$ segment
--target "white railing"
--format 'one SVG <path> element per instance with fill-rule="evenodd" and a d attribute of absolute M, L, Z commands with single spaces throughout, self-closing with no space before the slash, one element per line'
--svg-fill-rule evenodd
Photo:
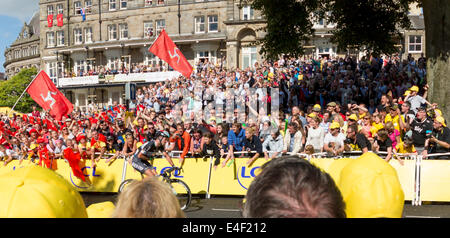
<path fill-rule="evenodd" d="M 181 73 L 174 71 L 169 71 L 165 72 L 159 72 L 139 73 L 121 74 L 109 75 L 105 75 L 105 79 L 99 79 L 99 75 L 87 76 L 76 77 L 64 78 L 58 78 L 58 86 L 61 87 L 69 86 L 92 85 L 99 84 L 100 80 L 101 81 L 108 83 L 138 82 L 143 82 L 152 83 L 161 82 L 175 78 L 180 77 Z"/>

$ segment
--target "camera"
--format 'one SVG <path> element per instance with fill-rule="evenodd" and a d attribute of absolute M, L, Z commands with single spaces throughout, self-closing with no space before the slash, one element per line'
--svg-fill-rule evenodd
<path fill-rule="evenodd" d="M 346 138 L 344 141 L 345 144 L 352 144 L 353 142 L 354 141 L 350 138 Z"/>

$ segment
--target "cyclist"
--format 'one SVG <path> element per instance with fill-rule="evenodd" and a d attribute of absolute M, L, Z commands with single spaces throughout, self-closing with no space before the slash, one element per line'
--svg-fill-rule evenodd
<path fill-rule="evenodd" d="M 133 155 L 131 163 L 132 167 L 141 173 L 146 175 L 150 177 L 156 176 L 157 174 L 154 168 L 148 160 L 152 159 L 157 152 L 162 153 L 171 166 L 174 167 L 174 164 L 168 154 L 164 149 L 164 145 L 169 136 L 168 132 L 162 131 L 164 132 L 157 132 L 155 140 L 150 140 L 138 148 L 135 154 Z M 147 134 L 147 139 L 149 139 L 148 136 Z"/>

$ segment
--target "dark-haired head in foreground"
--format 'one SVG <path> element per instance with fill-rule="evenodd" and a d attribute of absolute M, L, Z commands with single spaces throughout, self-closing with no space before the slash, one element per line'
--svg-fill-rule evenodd
<path fill-rule="evenodd" d="M 324 172 L 317 167 L 313 165 L 308 161 L 295 156 L 284 156 L 270 161 L 262 166 L 262 170 L 249 187 L 246 197 L 246 202 L 244 207 L 243 216 L 249 218 L 346 218 L 345 205 L 341 193 L 330 175 Z"/>

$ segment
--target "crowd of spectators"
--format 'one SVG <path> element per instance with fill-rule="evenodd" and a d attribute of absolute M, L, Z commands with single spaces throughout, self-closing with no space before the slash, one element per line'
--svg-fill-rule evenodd
<path fill-rule="evenodd" d="M 397 56 L 389 57 L 367 57 L 357 61 L 354 56 L 332 60 L 323 59 L 307 60 L 284 57 L 275 62 L 263 61 L 245 69 L 227 69 L 211 64 L 199 64 L 190 78 L 180 77 L 138 88 L 135 99 L 125 104 L 114 103 L 109 107 L 99 108 L 94 104 L 86 108 L 78 108 L 61 121 L 56 121 L 43 112 L 33 108 L 33 113 L 26 115 L 2 115 L 0 125 L 0 154 L 5 165 L 15 157 L 35 161 L 43 151 L 56 158 L 63 157 L 63 151 L 69 147 L 81 153 L 83 159 L 90 159 L 95 163 L 106 154 L 113 154 L 108 163 L 121 155 L 132 155 L 140 145 L 159 136 L 165 137 L 164 146 L 167 152 L 180 152 L 180 164 L 186 157 L 215 156 L 217 167 L 225 166 L 237 156 L 249 158 L 249 165 L 259 158 L 271 159 L 286 154 L 310 154 L 320 153 L 325 156 L 339 156 L 348 151 L 367 151 L 384 152 L 385 159 L 399 158 L 398 154 L 420 154 L 425 156 L 434 153 L 445 153 L 450 151 L 450 132 L 439 106 L 426 100 L 428 88 L 425 58 L 400 60 Z"/>

